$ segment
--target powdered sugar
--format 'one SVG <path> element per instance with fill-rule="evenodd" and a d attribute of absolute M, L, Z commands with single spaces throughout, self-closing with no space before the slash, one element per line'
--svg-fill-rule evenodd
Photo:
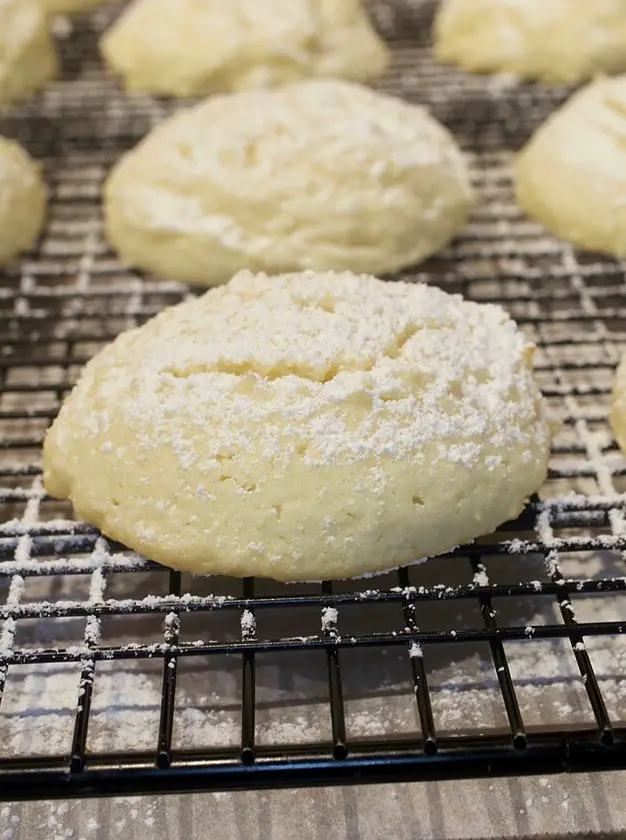
<path fill-rule="evenodd" d="M 164 384 L 151 386 L 163 407 L 159 411 L 143 388 L 137 406 L 129 405 L 129 412 L 143 411 L 159 425 L 185 390 L 185 400 L 200 399 L 204 405 L 215 403 L 219 411 L 252 412 L 257 423 L 265 426 L 278 401 L 288 434 L 291 423 L 299 425 L 302 440 L 325 444 L 319 455 L 325 462 L 342 454 L 359 460 L 385 450 L 393 437 L 389 454 L 397 459 L 436 436 L 476 435 L 488 428 L 482 404 L 491 408 L 512 388 L 525 395 L 529 385 L 519 361 L 526 343 L 497 308 L 480 308 L 446 296 L 431 288 L 375 285 L 377 281 L 326 275 L 291 282 L 290 288 L 244 274 L 219 295 L 214 292 L 155 321 L 145 334 L 146 342 L 159 335 L 160 353 L 149 363 L 150 377 L 158 376 Z M 361 399 L 373 402 L 366 418 L 372 429 L 367 436 L 359 423 L 353 435 L 349 427 L 324 412 L 324 408 Z M 458 402 L 459 418 L 437 414 L 437 393 L 460 381 L 465 402 Z M 447 445 L 443 456 L 475 463 L 481 450 L 468 442 L 463 451 L 459 444 Z M 244 441 L 235 437 L 241 424 L 222 423 L 216 431 L 230 434 L 213 451 L 239 449 Z M 495 446 L 505 446 L 518 426 L 507 427 L 504 415 L 493 440 Z M 275 458 L 283 451 L 269 426 L 263 448 Z M 209 316 L 219 345 L 196 331 Z M 486 381 L 472 383 L 471 369 L 490 371 Z M 420 406 L 418 425 L 402 428 L 416 408 L 416 398 Z M 173 319 L 179 321 L 187 338 L 180 342 Z M 419 378 L 418 392 L 408 378 Z M 521 420 L 526 410 L 522 403 L 517 410 Z M 177 340 L 169 344 L 165 327 Z M 179 441 L 180 458 L 187 451 Z M 240 398 L 231 396 L 233 390 L 242 392 Z M 304 456 L 315 463 L 312 451 Z"/>
<path fill-rule="evenodd" d="M 422 648 L 420 644 L 416 642 L 412 642 L 409 651 L 409 656 L 412 658 L 423 658 L 423 652 Z"/>
<path fill-rule="evenodd" d="M 249 639 L 254 637 L 256 633 L 256 619 L 254 615 L 251 611 L 246 609 L 242 613 L 240 621 L 241 625 L 241 629 L 242 639 Z"/>
<path fill-rule="evenodd" d="M 333 607 L 326 607 L 322 609 L 322 614 L 321 623 L 323 632 L 330 634 L 336 634 L 337 632 L 338 610 Z"/>

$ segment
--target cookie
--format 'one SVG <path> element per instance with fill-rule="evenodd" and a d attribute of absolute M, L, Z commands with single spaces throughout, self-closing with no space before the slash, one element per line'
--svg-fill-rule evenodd
<path fill-rule="evenodd" d="M 29 247 L 39 235 L 44 221 L 46 202 L 45 189 L 38 165 L 18 143 L 0 136 L 0 266 L 4 265 L 23 250 Z"/>
<path fill-rule="evenodd" d="M 106 229 L 111 242 L 126 263 L 175 280 L 203 285 L 224 284 L 240 269 L 277 273 L 302 270 L 344 270 L 383 274 L 417 263 L 444 246 L 466 222 L 472 202 L 468 173 L 461 153 L 449 132 L 420 107 L 347 82 L 326 80 L 301 83 L 273 91 L 256 91 L 212 98 L 165 121 L 117 163 L 104 186 Z"/>
<path fill-rule="evenodd" d="M 600 72 L 613 73 L 626 71 L 626 0 L 597 0 L 590 2 L 575 0 L 443 0 L 435 24 L 435 54 L 438 61 L 457 65 L 468 71 L 483 73 L 510 73 L 525 79 L 533 79 L 549 82 L 575 83 L 588 80 Z"/>
<path fill-rule="evenodd" d="M 312 77 L 336 77 L 361 82 L 378 77 L 388 65 L 388 51 L 372 27 L 359 0 L 225 0 L 134 0 L 105 34 L 101 46 L 104 58 L 112 73 L 122 77 L 126 90 L 184 97 L 201 96 L 216 92 L 229 92 L 276 86 Z"/>
<path fill-rule="evenodd" d="M 518 202 L 530 217 L 538 221 L 556 236 L 581 248 L 617 256 L 626 256 L 626 75 L 594 82 L 577 93 L 542 125 L 515 160 L 515 179 Z"/>
<path fill-rule="evenodd" d="M 0 105 L 22 101 L 41 88 L 56 75 L 58 68 L 58 59 L 48 24 L 45 8 L 39 0 L 1 0 L 0 5 Z"/>
<path fill-rule="evenodd" d="M 533 348 L 500 306 L 467 302 L 433 287 L 341 273 L 307 273 L 273 277 L 242 272 L 226 285 L 162 312 L 143 326 L 122 335 L 90 361 L 47 436 L 44 445 L 44 482 L 51 496 L 71 499 L 79 516 L 102 529 L 105 534 L 168 566 L 197 573 L 268 577 L 281 580 L 348 578 L 395 567 L 437 554 L 486 533 L 519 514 L 528 496 L 545 480 L 550 432 L 532 370 Z"/>

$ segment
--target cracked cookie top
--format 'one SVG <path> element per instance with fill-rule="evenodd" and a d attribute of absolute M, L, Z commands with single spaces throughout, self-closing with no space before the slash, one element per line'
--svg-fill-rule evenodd
<path fill-rule="evenodd" d="M 407 502 L 413 510 L 445 503 L 447 492 L 464 494 L 463 483 L 474 469 L 501 480 L 514 458 L 532 473 L 546 461 L 547 429 L 530 369 L 533 348 L 502 308 L 472 303 L 425 285 L 383 282 L 371 276 L 310 272 L 272 277 L 241 272 L 227 285 L 164 311 L 141 328 L 125 333 L 90 362 L 46 441 L 46 483 L 52 493 L 71 497 L 91 520 L 116 519 L 131 485 L 139 513 L 131 532 L 142 548 L 159 542 L 160 518 L 177 506 L 188 514 L 186 524 L 227 549 L 236 506 L 242 504 L 261 530 L 276 531 L 286 508 L 296 499 L 311 506 L 301 522 L 294 513 L 289 552 L 301 556 L 302 527 L 320 505 L 318 529 L 335 528 L 336 550 L 344 550 L 355 538 L 346 525 L 349 518 L 375 523 L 398 494 L 398 511 Z M 280 566 L 283 549 L 242 530 L 234 537 L 240 552 L 265 553 Z M 97 499 L 82 478 L 85 471 L 116 477 Z M 213 532 L 212 515 L 228 507 L 222 533 Z M 450 487 L 437 487 L 437 481 L 447 475 Z"/>

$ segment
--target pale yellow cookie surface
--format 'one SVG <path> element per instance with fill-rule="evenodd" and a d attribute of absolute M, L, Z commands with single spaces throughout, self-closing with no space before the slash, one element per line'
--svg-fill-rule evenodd
<path fill-rule="evenodd" d="M 45 9 L 40 0 L 0 0 L 0 106 L 22 101 L 41 88 L 58 72 L 58 60 L 49 27 Z"/>
<path fill-rule="evenodd" d="M 38 165 L 18 143 L 0 136 L 0 266 L 4 265 L 20 252 L 31 245 L 38 235 L 43 224 L 45 212 L 45 189 Z"/>
<path fill-rule="evenodd" d="M 510 73 L 523 78 L 554 82 L 574 83 L 586 80 L 601 72 L 614 73 L 626 70 L 626 0 L 527 0 L 443 0 L 435 23 L 435 50 L 437 59 L 443 62 L 455 64 L 471 72 Z"/>
<path fill-rule="evenodd" d="M 555 235 L 579 247 L 618 256 L 626 256 L 626 75 L 593 82 L 576 94 L 541 126 L 516 159 L 515 174 L 517 198 L 522 208 Z"/>
<path fill-rule="evenodd" d="M 365 81 L 379 76 L 388 64 L 388 51 L 374 30 L 359 0 L 174 0 L 134 0 L 102 39 L 102 53 L 112 73 L 122 77 L 127 91 L 150 92 L 184 97 L 275 86 L 317 76 L 343 78 L 355 81 Z"/>
<path fill-rule="evenodd" d="M 418 262 L 443 247 L 465 223 L 473 200 L 463 157 L 450 133 L 422 108 L 350 83 L 327 80 L 296 84 L 281 89 L 215 97 L 179 113 L 161 125 L 115 166 L 104 188 L 107 236 L 127 263 L 179 281 L 207 285 L 223 284 L 240 268 L 275 273 L 308 269 L 387 273 Z"/>
<path fill-rule="evenodd" d="M 343 274 L 304 274 L 270 277 L 242 272 L 227 285 L 165 311 L 140 328 L 123 334 L 89 363 L 47 436 L 44 447 L 44 485 L 53 496 L 71 499 L 78 514 L 108 535 L 165 564 L 192 572 L 264 576 L 282 580 L 349 578 L 432 556 L 487 532 L 516 515 L 545 478 L 549 444 L 548 426 L 531 369 L 533 348 L 500 307 L 470 303 L 432 287 Z"/>

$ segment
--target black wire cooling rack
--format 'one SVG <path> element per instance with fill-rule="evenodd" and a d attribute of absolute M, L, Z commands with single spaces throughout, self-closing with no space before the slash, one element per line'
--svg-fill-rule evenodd
<path fill-rule="evenodd" d="M 433 4 L 416 0 L 372 3 L 374 19 L 392 47 L 394 62 L 381 88 L 425 105 L 455 133 L 470 161 L 479 202 L 471 223 L 450 248 L 402 279 L 425 280 L 479 301 L 501 302 L 538 344 L 537 376 L 561 428 L 553 447 L 549 481 L 519 519 L 490 537 L 443 557 L 368 581 L 300 586 L 196 578 L 162 569 L 73 520 L 69 507 L 46 497 L 40 481 L 42 437 L 84 361 L 122 330 L 134 326 L 187 294 L 184 287 L 131 273 L 119 264 L 103 238 L 99 197 L 103 180 L 114 160 L 178 105 L 142 97 L 124 97 L 103 72 L 96 53 L 97 36 L 118 11 L 115 6 L 58 26 L 64 78 L 25 106 L 0 112 L 0 132 L 18 138 L 43 162 L 50 193 L 49 223 L 39 245 L 0 276 L 0 799 L 434 779 L 626 768 L 626 649 L 621 646 L 626 617 L 624 464 L 606 425 L 612 375 L 626 338 L 624 264 L 577 254 L 526 220 L 513 201 L 510 174 L 512 155 L 570 91 L 563 88 L 520 85 L 505 77 L 475 78 L 434 65 L 429 46 Z"/>

